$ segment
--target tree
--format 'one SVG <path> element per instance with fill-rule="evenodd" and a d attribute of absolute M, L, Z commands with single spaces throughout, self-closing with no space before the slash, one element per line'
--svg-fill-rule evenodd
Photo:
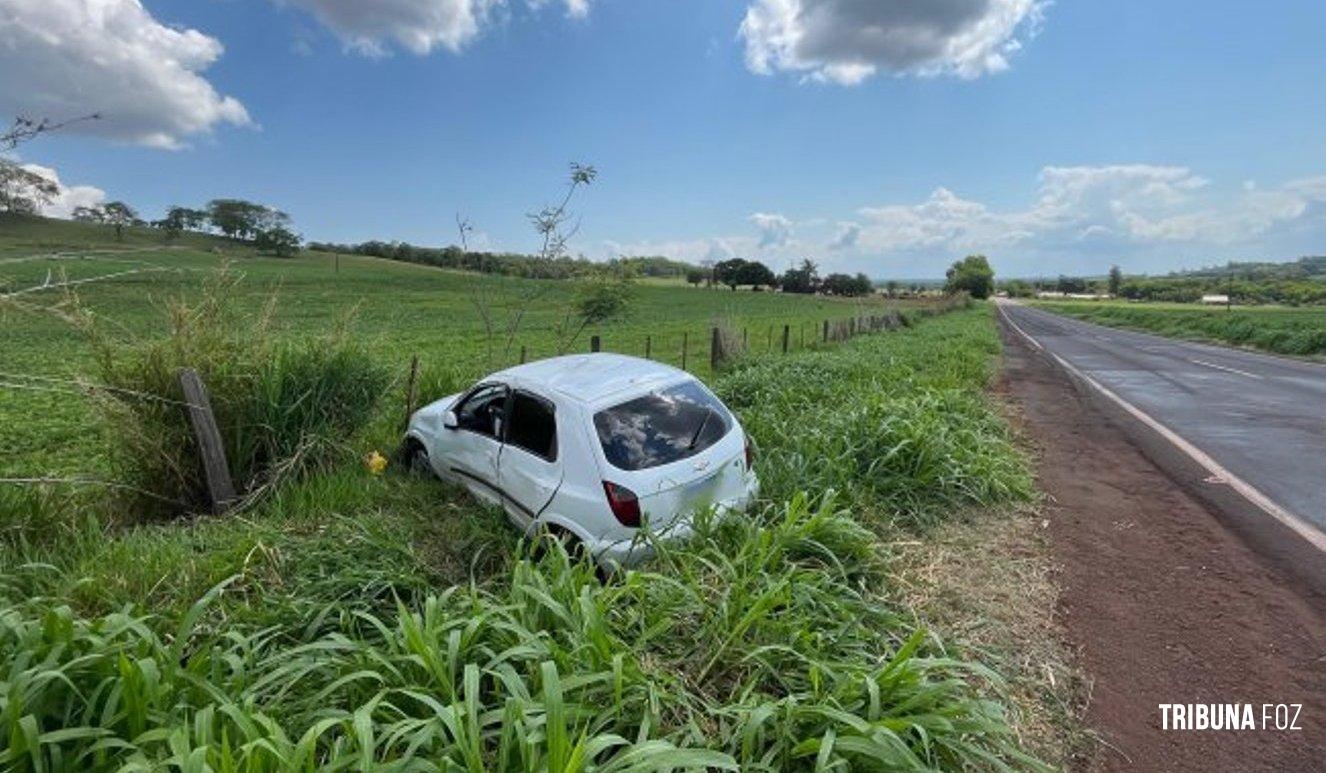
<path fill-rule="evenodd" d="M 1108 274 L 1108 292 L 1111 296 L 1118 297 L 1121 290 L 1123 279 L 1122 271 L 1118 265 L 1112 265 Z"/>
<path fill-rule="evenodd" d="M 1056 285 L 1056 291 L 1067 294 L 1084 293 L 1087 291 L 1087 283 L 1085 279 L 1077 277 L 1071 277 L 1060 275 L 1057 280 Z"/>
<path fill-rule="evenodd" d="M 71 217 L 74 221 L 90 223 L 104 223 L 106 219 L 106 214 L 103 208 L 97 204 L 93 206 L 77 206 L 72 210 Z"/>
<path fill-rule="evenodd" d="M 780 279 L 780 285 L 784 293 L 811 294 L 816 293 L 820 282 L 817 265 L 808 259 L 803 261 L 799 267 L 788 269 Z"/>
<path fill-rule="evenodd" d="M 104 205 L 103 209 L 106 223 L 114 226 L 117 240 L 122 240 L 124 227 L 135 223 L 138 219 L 137 212 L 129 205 L 121 201 L 113 201 Z"/>
<path fill-rule="evenodd" d="M 728 285 L 734 292 L 741 283 L 740 274 L 747 261 L 739 258 L 733 258 L 716 263 L 713 268 L 714 278 L 719 284 Z"/>
<path fill-rule="evenodd" d="M 747 261 L 737 270 L 736 280 L 739 284 L 748 285 L 757 290 L 763 286 L 775 287 L 777 279 L 773 272 L 764 264 L 758 261 Z"/>
<path fill-rule="evenodd" d="M 686 269 L 685 278 L 689 285 L 697 286 L 705 282 L 708 274 L 709 273 L 699 268 Z"/>
<path fill-rule="evenodd" d="M 278 257 L 291 257 L 298 253 L 302 245 L 302 238 L 284 225 L 278 225 L 259 231 L 255 239 L 255 245 L 259 250 L 272 253 Z"/>
<path fill-rule="evenodd" d="M 208 220 L 208 211 L 201 210 L 178 206 L 172 206 L 167 211 L 166 215 L 161 222 L 164 223 L 163 228 L 177 232 L 185 230 L 195 231 L 200 230 L 205 226 Z"/>
<path fill-rule="evenodd" d="M 13 160 L 0 156 L 0 211 L 23 214 L 35 214 L 54 200 L 59 191 L 59 186 L 55 181 L 20 165 Z M 99 115 L 94 114 L 62 122 L 54 122 L 45 118 L 38 120 L 20 116 L 15 118 L 9 129 L 0 132 L 0 153 L 12 150 L 24 143 L 73 123 L 99 119 Z"/>
<path fill-rule="evenodd" d="M 821 284 L 821 291 L 826 294 L 847 297 L 858 297 L 870 294 L 873 290 L 873 283 L 863 272 L 853 276 L 843 273 L 834 273 L 826 277 Z"/>
<path fill-rule="evenodd" d="M 6 159 L 0 158 L 0 212 L 6 212 L 22 214 L 36 214 L 45 206 L 51 203 L 59 192 L 59 186 L 52 180 Z"/>
<path fill-rule="evenodd" d="M 886 283 L 886 293 L 889 298 L 896 298 L 900 288 L 899 282 L 895 280 L 888 280 Z"/>
<path fill-rule="evenodd" d="M 1035 290 L 1031 284 L 1024 280 L 1016 279 L 1003 282 L 1002 289 L 1007 293 L 1009 297 L 1018 298 L 1034 297 Z"/>
<path fill-rule="evenodd" d="M 288 214 L 261 204 L 237 199 L 217 199 L 209 202 L 207 206 L 207 216 L 212 225 L 229 238 L 252 240 L 262 231 L 278 227 L 288 227 L 290 220 Z"/>
<path fill-rule="evenodd" d="M 994 273 L 986 257 L 978 254 L 968 256 L 962 260 L 955 262 L 946 272 L 945 291 L 949 293 L 966 292 L 974 298 L 981 299 L 988 298 L 994 291 Z"/>

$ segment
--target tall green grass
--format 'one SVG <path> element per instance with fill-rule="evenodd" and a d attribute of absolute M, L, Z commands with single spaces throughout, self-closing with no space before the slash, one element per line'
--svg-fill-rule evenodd
<path fill-rule="evenodd" d="M 135 494 L 126 509 L 137 515 L 204 511 L 211 505 L 178 374 L 184 368 L 196 369 L 209 393 L 209 401 L 220 429 L 231 474 L 241 497 L 269 488 L 281 476 L 295 476 L 347 457 L 345 441 L 369 423 L 389 382 L 388 374 L 344 323 L 310 340 L 282 340 L 272 333 L 271 315 L 279 296 L 273 295 L 262 312 L 250 314 L 234 301 L 239 276 L 223 271 L 209 278 L 198 301 L 174 300 L 170 305 L 166 334 L 144 339 L 124 338 L 86 309 L 78 316 L 97 356 L 93 390 L 105 430 L 115 478 Z"/>
<path fill-rule="evenodd" d="M 984 395 L 999 347 L 993 328 L 983 323 L 989 312 L 984 307 L 959 311 L 926 322 L 905 334 L 861 337 L 844 347 L 784 359 L 768 358 L 754 361 L 717 381 L 716 390 L 738 412 L 760 451 L 759 470 L 764 493 L 777 500 L 801 490 L 838 490 L 878 526 L 929 524 L 963 507 L 986 507 L 1028 500 L 1035 489 L 1026 463 L 1014 447 L 1007 427 Z"/>
<path fill-rule="evenodd" d="M 750 359 L 714 382 L 757 440 L 765 499 L 747 516 L 720 519 L 698 513 L 693 541 L 660 546 L 652 563 L 604 581 L 560 549 L 514 552 L 489 536 L 506 533 L 497 516 L 453 504 L 436 484 L 404 473 L 375 477 L 345 465 L 280 487 L 242 520 L 229 518 L 146 526 L 108 536 L 98 523 L 72 524 L 65 545 L 10 540 L 0 555 L 12 560 L 0 587 L 0 768 L 20 770 L 364 770 L 997 769 L 1039 766 L 1021 752 L 1000 700 L 1000 678 L 978 664 L 959 660 L 879 591 L 894 580 L 880 534 L 932 522 L 958 509 L 1026 498 L 1030 480 L 991 407 L 981 397 L 998 344 L 986 308 L 912 321 L 911 329 L 790 356 Z M 30 525 L 62 502 L 38 493 L 13 502 L 16 523 Z"/>
<path fill-rule="evenodd" d="M 198 626 L 225 585 L 213 589 L 164 636 L 157 622 L 127 609 L 89 621 L 38 600 L 0 606 L 0 650 L 11 654 L 0 673 L 6 698 L 0 710 L 1 764 L 16 770 L 176 768 L 227 771 L 395 768 L 463 770 L 921 769 L 1030 764 L 1017 750 L 999 705 L 976 697 L 970 681 L 994 678 L 978 667 L 950 660 L 920 631 L 912 631 L 863 595 L 862 586 L 873 575 L 871 537 L 827 498 L 815 505 L 800 496 L 756 519 L 697 520 L 697 539 L 690 547 L 667 551 L 654 567 L 603 585 L 589 568 L 554 549 L 539 563 L 520 559 L 500 591 L 457 586 L 387 617 L 366 613 L 311 621 L 294 643 L 283 630 L 209 630 Z"/>

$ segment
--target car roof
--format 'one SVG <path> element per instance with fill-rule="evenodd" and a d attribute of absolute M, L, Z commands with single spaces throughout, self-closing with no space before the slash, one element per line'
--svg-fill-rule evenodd
<path fill-rule="evenodd" d="M 613 353 L 590 353 L 554 357 L 517 366 L 493 374 L 490 378 L 496 380 L 508 379 L 521 381 L 527 387 L 555 391 L 571 401 L 591 404 L 620 393 L 645 391 L 693 376 L 677 368 L 650 360 Z"/>

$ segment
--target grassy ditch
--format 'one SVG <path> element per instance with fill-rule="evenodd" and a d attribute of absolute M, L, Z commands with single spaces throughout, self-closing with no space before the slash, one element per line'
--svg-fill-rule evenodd
<path fill-rule="evenodd" d="M 984 393 L 998 346 L 987 308 L 978 307 L 918 321 L 908 330 L 785 357 L 753 358 L 713 380 L 756 437 L 766 500 L 749 517 L 718 522 L 700 516 L 695 540 L 605 584 L 555 548 L 537 562 L 512 544 L 499 516 L 430 481 L 397 471 L 378 478 L 345 463 L 282 484 L 243 516 L 110 529 L 103 504 L 41 490 L 0 498 L 0 651 L 4 651 L 0 765 L 21 770 L 177 767 L 222 770 L 400 767 L 459 770 L 885 769 L 1037 767 L 1022 749 L 1003 680 L 985 665 L 955 656 L 892 588 L 903 584 L 890 544 L 917 539 L 961 512 L 1002 507 L 1031 497 L 1031 478 Z"/>
<path fill-rule="evenodd" d="M 1280 354 L 1303 356 L 1326 356 L 1326 308 L 1240 307 L 1230 312 L 1222 307 L 1203 307 L 1173 304 L 1063 303 L 1036 303 L 1045 310 L 1103 325 L 1140 330 L 1170 337 L 1249 347 Z"/>

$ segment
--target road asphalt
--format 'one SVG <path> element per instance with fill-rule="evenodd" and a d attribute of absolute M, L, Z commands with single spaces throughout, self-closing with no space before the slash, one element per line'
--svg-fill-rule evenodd
<path fill-rule="evenodd" d="M 1019 304 L 1001 302 L 1000 313 L 1036 343 L 1171 431 L 1296 518 L 1326 533 L 1326 365 L 1099 326 Z"/>

